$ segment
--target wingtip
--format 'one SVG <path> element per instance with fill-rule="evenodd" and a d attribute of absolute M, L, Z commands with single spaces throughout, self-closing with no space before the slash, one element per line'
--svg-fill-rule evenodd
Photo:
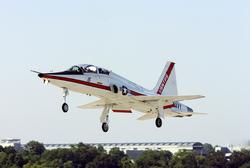
<path fill-rule="evenodd" d="M 82 109 L 83 109 L 82 105 L 78 106 L 77 107 L 77 108 Z"/>
<path fill-rule="evenodd" d="M 204 113 L 196 112 L 191 112 L 195 115 L 208 115 L 208 113 Z"/>

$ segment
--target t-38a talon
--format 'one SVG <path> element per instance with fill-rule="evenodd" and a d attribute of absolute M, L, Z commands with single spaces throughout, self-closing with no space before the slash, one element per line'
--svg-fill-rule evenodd
<path fill-rule="evenodd" d="M 38 75 L 41 79 L 49 81 L 49 83 L 58 87 L 63 88 L 64 96 L 64 102 L 62 106 L 63 112 L 67 112 L 69 108 L 66 102 L 66 97 L 68 94 L 69 90 L 72 91 L 95 96 L 99 98 L 97 101 L 79 106 L 79 108 L 86 109 L 95 109 L 104 108 L 101 116 L 102 130 L 106 133 L 109 128 L 108 123 L 109 111 L 124 113 L 132 113 L 132 110 L 143 113 L 139 120 L 155 119 L 155 123 L 158 128 L 162 126 L 162 119 L 165 117 L 189 117 L 195 114 L 203 114 L 201 113 L 196 113 L 189 107 L 181 103 L 179 101 L 203 98 L 205 96 L 197 95 L 193 95 L 181 96 L 177 95 L 177 88 L 175 70 L 175 62 L 167 62 L 162 72 L 158 81 L 153 89 L 149 90 L 138 85 L 113 72 L 97 66 L 86 64 L 75 65 L 65 71 L 52 73 L 40 73 L 36 71 L 31 71 L 39 74 Z M 145 72 L 147 76 L 152 74 L 147 73 L 154 67 L 150 67 Z"/>

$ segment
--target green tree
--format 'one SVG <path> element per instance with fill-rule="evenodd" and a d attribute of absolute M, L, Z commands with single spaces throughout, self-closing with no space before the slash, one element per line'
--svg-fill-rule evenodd
<path fill-rule="evenodd" d="M 43 144 L 39 142 L 35 141 L 32 141 L 28 142 L 25 146 L 26 150 L 31 154 L 36 155 L 41 155 L 45 150 L 45 148 Z"/>
<path fill-rule="evenodd" d="M 242 165 L 247 163 L 250 162 L 250 151 L 248 150 L 243 150 L 241 151 L 234 151 L 230 157 L 229 156 L 229 160 L 228 167 L 238 167 L 242 166 Z"/>
<path fill-rule="evenodd" d="M 211 144 L 205 143 L 204 145 L 203 143 L 203 148 L 207 155 L 208 154 L 212 152 L 214 152 L 214 149 L 212 145 Z"/>
<path fill-rule="evenodd" d="M 74 161 L 73 159 L 74 167 L 80 167 L 78 168 L 84 167 L 90 162 L 92 162 L 95 158 L 101 154 L 101 153 L 97 148 L 87 145 L 81 144 L 81 143 L 77 145 L 73 148 L 71 148 L 72 151 L 74 155 Z"/>
<path fill-rule="evenodd" d="M 102 153 L 102 154 L 97 156 L 93 161 L 86 164 L 86 168 L 118 168 L 120 167 L 115 164 L 117 163 L 112 162 L 112 160 L 110 156 L 111 155 L 105 154 L 107 153 Z"/>
<path fill-rule="evenodd" d="M 182 151 L 180 151 L 175 154 L 172 158 L 170 162 L 170 166 L 174 168 L 199 168 L 198 163 L 196 159 L 197 155 L 194 151 L 184 150 Z"/>
<path fill-rule="evenodd" d="M 101 153 L 106 153 L 105 149 L 102 147 L 104 146 L 98 145 L 97 150 Z"/>
<path fill-rule="evenodd" d="M 133 163 L 129 157 L 123 157 L 121 160 L 121 167 L 124 168 L 135 168 L 135 164 Z"/>
<path fill-rule="evenodd" d="M 119 150 L 119 148 L 112 148 L 109 152 L 109 154 L 111 158 L 111 160 L 116 166 L 121 167 L 121 161 L 123 157 L 128 156 L 124 154 L 124 152 Z"/>
<path fill-rule="evenodd" d="M 41 161 L 51 161 L 55 160 L 59 158 L 64 162 L 71 161 L 73 161 L 75 156 L 74 155 L 73 151 L 70 149 L 54 149 L 52 150 L 47 150 L 43 153 L 41 157 Z"/>
<path fill-rule="evenodd" d="M 196 155 L 195 158 L 196 158 L 197 166 L 200 168 L 206 167 L 204 166 L 206 159 L 206 157 L 201 155 Z"/>
<path fill-rule="evenodd" d="M 74 166 L 73 167 L 73 162 L 72 161 L 68 161 L 64 163 L 63 166 L 65 168 L 73 168 Z"/>
<path fill-rule="evenodd" d="M 172 153 L 168 151 L 158 151 L 148 150 L 144 152 L 143 153 L 136 161 L 135 160 L 137 168 L 141 168 L 158 167 L 167 167 L 169 166 L 169 162 L 172 156 Z"/>
<path fill-rule="evenodd" d="M 0 144 L 0 151 L 1 153 L 4 149 Z"/>
<path fill-rule="evenodd" d="M 4 152 L 0 152 L 0 167 L 4 167 L 6 164 L 8 155 Z"/>
<path fill-rule="evenodd" d="M 246 163 L 239 167 L 240 168 L 250 168 L 250 162 Z"/>
<path fill-rule="evenodd" d="M 206 161 L 205 159 L 204 165 L 208 167 L 219 168 L 223 168 L 227 167 L 227 164 L 228 162 L 226 158 L 224 153 L 220 152 L 213 152 L 209 153 L 206 157 Z"/>
<path fill-rule="evenodd" d="M 4 152 L 7 154 L 15 154 L 16 153 L 16 149 L 15 151 L 14 147 L 10 146 L 6 147 L 3 149 L 3 153 Z"/>
<path fill-rule="evenodd" d="M 17 153 L 14 158 L 14 164 L 18 166 L 19 167 L 23 167 L 24 163 L 25 165 L 27 161 L 25 161 L 21 153 Z"/>

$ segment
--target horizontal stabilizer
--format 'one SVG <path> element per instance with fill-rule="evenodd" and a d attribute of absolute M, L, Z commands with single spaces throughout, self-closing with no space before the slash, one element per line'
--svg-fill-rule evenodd
<path fill-rule="evenodd" d="M 138 120 L 144 121 L 145 120 L 154 119 L 158 116 L 157 115 L 156 113 L 149 113 L 145 114 L 137 119 Z"/>
<path fill-rule="evenodd" d="M 166 115 L 170 117 L 188 117 L 194 115 L 205 115 L 208 113 L 204 113 L 192 112 L 176 112 L 168 111 Z"/>
<path fill-rule="evenodd" d="M 165 116 L 170 117 L 189 117 L 193 115 L 206 115 L 207 113 L 190 112 L 178 112 L 166 111 L 165 114 Z M 157 115 L 156 113 L 147 113 L 145 114 L 137 119 L 137 120 L 141 120 L 141 121 L 145 120 L 154 119 L 158 116 Z"/>

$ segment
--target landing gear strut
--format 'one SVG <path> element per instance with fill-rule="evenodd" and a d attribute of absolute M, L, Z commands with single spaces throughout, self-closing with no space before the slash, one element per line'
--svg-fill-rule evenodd
<path fill-rule="evenodd" d="M 64 93 L 63 97 L 64 99 L 64 103 L 62 105 L 62 110 L 64 113 L 68 112 L 69 108 L 68 104 L 66 102 L 66 98 L 69 94 L 69 92 L 67 88 L 63 88 L 63 93 Z"/>
<path fill-rule="evenodd" d="M 105 106 L 102 113 L 100 119 L 101 124 L 102 122 L 102 128 L 103 132 L 108 132 L 109 128 L 108 121 L 109 123 L 109 111 L 111 107 L 112 106 L 108 105 L 106 106 Z"/>

